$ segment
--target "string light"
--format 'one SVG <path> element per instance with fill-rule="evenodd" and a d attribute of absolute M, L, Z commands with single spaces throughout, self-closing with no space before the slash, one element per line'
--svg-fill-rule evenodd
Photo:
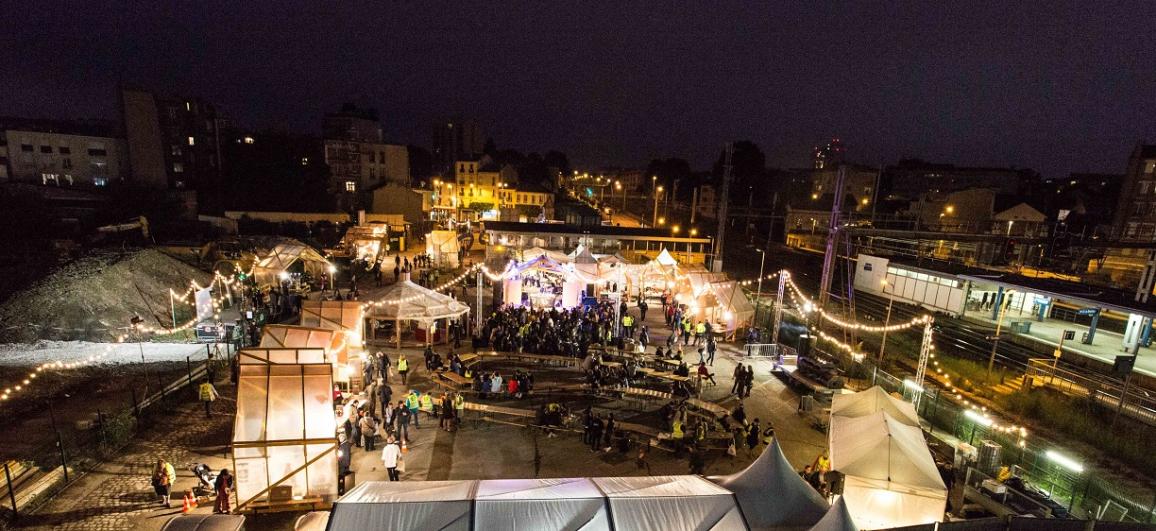
<path fill-rule="evenodd" d="M 38 375 L 49 370 L 70 370 L 93 365 L 102 361 L 108 357 L 111 353 L 115 344 L 109 344 L 101 354 L 95 355 L 73 362 L 66 363 L 61 361 L 43 363 L 38 366 L 16 385 L 10 387 L 6 387 L 0 394 L 0 402 L 9 400 L 15 397 L 16 393 L 23 393 L 28 391 L 32 383 L 37 379 Z"/>

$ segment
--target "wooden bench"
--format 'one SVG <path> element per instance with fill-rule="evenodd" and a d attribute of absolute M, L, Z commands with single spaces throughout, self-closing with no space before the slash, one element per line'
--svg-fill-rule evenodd
<path fill-rule="evenodd" d="M 459 360 L 463 366 L 468 367 L 472 367 L 482 361 L 482 356 L 476 353 L 468 353 L 466 354 L 459 355 Z"/>
<path fill-rule="evenodd" d="M 732 412 L 728 409 L 715 403 L 695 398 L 689 398 L 684 402 L 689 406 L 698 410 L 703 411 L 712 415 L 716 418 L 721 418 L 729 415 Z"/>

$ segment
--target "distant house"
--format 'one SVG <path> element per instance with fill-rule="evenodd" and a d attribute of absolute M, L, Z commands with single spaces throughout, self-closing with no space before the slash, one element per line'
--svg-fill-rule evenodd
<path fill-rule="evenodd" d="M 999 230 L 1006 226 L 1005 234 L 1009 236 L 1017 235 L 1024 236 L 1032 236 L 1039 235 L 1041 230 L 1045 229 L 1044 224 L 1047 216 L 1027 203 L 1021 203 L 998 213 L 991 218 Z"/>

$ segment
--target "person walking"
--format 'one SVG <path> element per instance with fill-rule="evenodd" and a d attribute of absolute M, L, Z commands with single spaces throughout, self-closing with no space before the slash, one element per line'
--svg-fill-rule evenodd
<path fill-rule="evenodd" d="M 404 355 L 400 353 L 397 364 L 397 369 L 403 386 L 407 384 L 407 375 L 409 370 L 408 363 Z"/>
<path fill-rule="evenodd" d="M 219 393 L 210 381 L 206 377 L 199 386 L 199 395 L 200 401 L 204 404 L 205 414 L 207 418 L 212 416 L 211 407 L 212 403 L 219 397 Z"/>
<path fill-rule="evenodd" d="M 231 514 L 231 506 L 230 497 L 234 484 L 233 477 L 228 469 L 226 468 L 220 471 L 215 480 L 214 485 L 214 490 L 216 494 L 216 499 L 214 509 L 214 514 Z"/>
<path fill-rule="evenodd" d="M 366 414 L 360 419 L 360 427 L 363 439 L 364 439 L 364 448 L 368 451 L 374 451 L 375 449 L 376 423 L 372 415 Z"/>
<path fill-rule="evenodd" d="M 414 416 L 411 410 L 407 408 L 404 401 L 398 401 L 398 407 L 395 413 L 396 418 L 398 439 L 399 441 L 412 442 L 408 432 L 410 420 Z"/>
<path fill-rule="evenodd" d="M 707 349 L 708 359 L 707 364 L 713 367 L 713 361 L 714 361 L 717 349 L 717 346 L 712 336 L 708 338 Z"/>
<path fill-rule="evenodd" d="M 387 470 L 389 481 L 394 482 L 399 481 L 399 473 L 397 469 L 400 461 L 402 460 L 400 445 L 391 436 L 386 442 L 382 452 L 382 458 L 383 464 Z"/>
<path fill-rule="evenodd" d="M 646 318 L 646 314 L 648 309 L 648 305 L 643 298 L 640 298 L 637 305 L 640 311 L 640 315 L 639 320 L 644 322 Z"/>
<path fill-rule="evenodd" d="M 746 441 L 749 453 L 753 456 L 755 448 L 757 447 L 760 441 L 761 431 L 760 420 L 756 417 L 748 428 L 746 436 Z"/>
<path fill-rule="evenodd" d="M 732 375 L 733 379 L 733 383 L 732 387 L 731 394 L 739 394 L 739 391 L 745 372 L 744 366 L 741 363 L 736 365 L 735 369 Z"/>
<path fill-rule="evenodd" d="M 172 465 L 163 459 L 158 459 L 152 473 L 151 482 L 155 492 L 159 496 L 161 505 L 167 508 L 171 508 L 170 497 L 173 484 L 176 480 L 176 474 Z"/>

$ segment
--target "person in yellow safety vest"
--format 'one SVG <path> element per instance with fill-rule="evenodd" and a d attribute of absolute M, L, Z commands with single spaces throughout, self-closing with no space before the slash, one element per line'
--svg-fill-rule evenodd
<path fill-rule="evenodd" d="M 420 410 L 427 412 L 430 416 L 434 416 L 433 403 L 432 396 L 428 393 L 420 395 Z"/>
<path fill-rule="evenodd" d="M 631 315 L 627 314 L 622 317 L 622 325 L 624 329 L 624 336 L 633 338 L 633 333 L 634 319 Z"/>
<path fill-rule="evenodd" d="M 683 345 L 689 345 L 690 337 L 692 330 L 692 324 L 690 318 L 685 318 L 683 322 Z"/>
<path fill-rule="evenodd" d="M 411 390 L 405 399 L 405 406 L 408 411 L 409 409 L 410 415 L 415 425 L 415 429 L 420 429 L 420 425 L 418 412 L 419 404 L 419 398 L 415 390 Z"/>
<path fill-rule="evenodd" d="M 211 404 L 219 397 L 219 393 L 208 379 L 202 381 L 199 387 L 199 397 L 204 405 L 206 417 L 211 417 Z"/>
<path fill-rule="evenodd" d="M 674 420 L 672 424 L 672 439 L 680 440 L 684 437 L 682 422 L 678 420 Z"/>
<path fill-rule="evenodd" d="M 700 321 L 695 328 L 695 344 L 698 345 L 699 341 L 705 339 L 706 327 L 705 323 Z"/>
<path fill-rule="evenodd" d="M 399 355 L 397 365 L 397 369 L 401 379 L 403 385 L 406 385 L 408 370 L 408 362 L 404 355 Z"/>
<path fill-rule="evenodd" d="M 456 393 L 453 400 L 453 405 L 456 414 L 454 422 L 460 426 L 463 417 L 465 405 L 465 401 L 463 395 L 459 393 Z"/>
<path fill-rule="evenodd" d="M 473 374 L 471 369 L 467 368 L 466 368 L 463 376 L 467 379 L 472 380 L 473 378 Z"/>

